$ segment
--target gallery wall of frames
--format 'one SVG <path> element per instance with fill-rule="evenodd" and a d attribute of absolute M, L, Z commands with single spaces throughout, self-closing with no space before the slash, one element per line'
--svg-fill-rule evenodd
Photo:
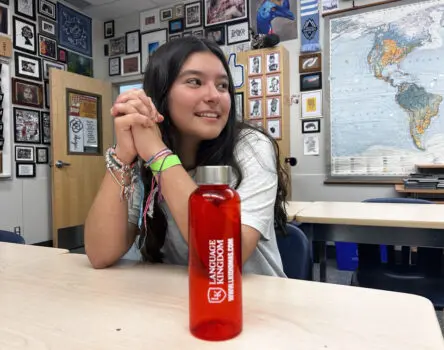
<path fill-rule="evenodd" d="M 3 58 L 1 66 L 1 77 L 0 142 L 0 177 L 11 178 L 15 172 L 15 178 L 31 178 L 36 176 L 36 166 L 49 163 L 51 138 L 50 125 L 51 124 L 49 78 L 51 69 L 60 69 L 93 77 L 92 64 L 92 19 L 61 3 L 48 0 L 0 0 L 0 35 L 7 36 L 11 39 L 13 48 L 11 58 Z M 82 35 L 76 35 L 69 29 L 76 25 Z"/>

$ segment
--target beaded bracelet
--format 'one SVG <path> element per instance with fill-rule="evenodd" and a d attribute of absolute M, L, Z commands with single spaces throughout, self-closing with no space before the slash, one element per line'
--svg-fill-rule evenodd
<path fill-rule="evenodd" d="M 135 173 L 135 168 L 138 160 L 136 160 L 130 164 L 126 164 L 121 161 L 117 156 L 115 150 L 115 145 L 107 149 L 105 155 L 105 159 L 106 167 L 115 181 L 119 186 L 121 188 L 120 197 L 121 200 L 130 200 L 133 192 L 134 192 L 134 185 L 136 181 L 137 177 Z M 120 175 L 120 179 L 117 178 L 116 173 Z M 124 181 L 129 178 L 129 184 Z"/>

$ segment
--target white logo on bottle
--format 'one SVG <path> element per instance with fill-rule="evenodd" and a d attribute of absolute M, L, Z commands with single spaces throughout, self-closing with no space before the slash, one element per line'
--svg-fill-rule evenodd
<path fill-rule="evenodd" d="M 222 303 L 225 299 L 227 295 L 224 289 L 219 287 L 210 287 L 208 290 L 208 302 L 211 303 Z"/>

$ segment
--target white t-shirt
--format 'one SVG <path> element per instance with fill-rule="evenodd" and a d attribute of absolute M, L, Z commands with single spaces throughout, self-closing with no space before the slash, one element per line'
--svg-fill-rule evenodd
<path fill-rule="evenodd" d="M 285 277 L 283 270 L 280 254 L 277 246 L 276 235 L 274 228 L 274 206 L 276 197 L 278 180 L 276 169 L 276 160 L 273 145 L 266 136 L 256 130 L 244 130 L 235 149 L 235 156 L 241 168 L 243 178 L 237 190 L 241 199 L 241 223 L 252 227 L 262 234 L 255 250 L 243 266 L 243 272 Z M 159 204 L 165 214 L 168 225 L 164 245 L 162 249 L 165 263 L 188 265 L 188 247 L 179 230 L 165 201 Z M 132 203 L 129 207 L 129 222 L 138 225 L 142 194 L 140 188 L 136 186 Z M 234 189 L 235 180 L 231 185 Z"/>

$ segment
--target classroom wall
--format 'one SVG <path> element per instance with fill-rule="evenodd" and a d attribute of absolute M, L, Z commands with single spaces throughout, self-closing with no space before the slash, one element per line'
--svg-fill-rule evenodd
<path fill-rule="evenodd" d="M 381 197 L 396 196 L 393 185 L 327 185 L 323 183 L 326 178 L 326 164 L 328 160 L 328 155 L 324 152 L 326 143 L 328 139 L 326 134 L 324 125 L 321 126 L 320 156 L 303 156 L 303 149 L 300 118 L 300 105 L 291 105 L 291 156 L 296 157 L 298 161 L 297 166 L 292 168 L 292 200 L 307 201 L 317 200 L 336 201 L 360 201 L 372 197 Z M 300 39 L 286 41 L 281 44 L 290 52 L 290 74 L 293 78 L 290 85 L 290 95 L 299 93 L 299 83 L 298 60 L 300 49 Z M 115 19 L 115 37 L 123 36 L 127 31 L 139 29 L 139 13 L 137 13 L 126 17 Z M 119 83 L 127 80 L 142 79 L 142 75 L 130 77 L 109 77 L 108 79 L 114 83 Z M 352 6 L 352 1 L 344 0 L 339 0 L 339 9 L 348 8 Z M 372 0 L 356 0 L 355 5 L 357 6 L 374 3 L 380 1 Z M 321 45 L 323 46 L 323 21 L 321 18 Z M 105 59 L 104 66 L 108 64 L 108 58 Z M 108 40 L 103 40 L 103 44 L 108 43 Z M 322 123 L 326 123 L 326 118 L 323 118 Z M 300 12 L 298 7 L 298 17 Z"/>
<path fill-rule="evenodd" d="M 12 178 L 0 179 L 0 229 L 13 231 L 14 227 L 19 226 L 24 237 L 27 243 L 32 244 L 52 239 L 51 194 L 50 167 L 46 164 L 40 164 L 36 165 L 36 177 L 28 179 L 17 179 L 15 176 L 15 162 L 12 163 Z M 103 57 L 103 49 L 93 44 L 94 72 L 95 76 L 104 80 L 107 76 L 107 67 L 102 67 Z M 103 22 L 92 19 L 93 33 L 93 43 L 103 39 Z M 12 17 L 14 9 L 14 1 L 11 0 L 9 7 L 10 36 L 12 39 Z M 10 60 L 10 65 L 11 77 L 14 76 L 14 55 Z M 10 136 L 13 141 L 13 131 L 11 130 Z M 72 5 L 61 1 L 68 6 L 73 7 Z M 12 150 L 14 153 L 14 144 L 12 144 Z M 37 29 L 38 31 L 38 23 L 36 20 Z M 4 96 L 10 100 L 12 98 Z M 12 115 L 7 117 L 12 119 Z M 32 145 L 41 147 L 42 145 Z"/>

